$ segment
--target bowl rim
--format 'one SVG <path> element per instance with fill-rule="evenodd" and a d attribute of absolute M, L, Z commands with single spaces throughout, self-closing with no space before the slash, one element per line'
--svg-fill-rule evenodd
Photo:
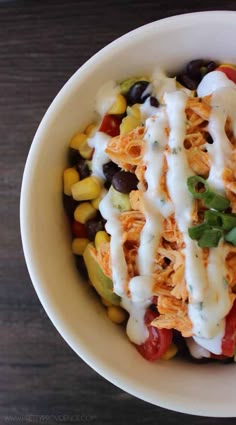
<path fill-rule="evenodd" d="M 20 227 L 23 250 L 28 271 L 33 285 L 40 301 L 49 318 L 57 330 L 70 347 L 93 369 L 99 374 L 116 386 L 136 397 L 152 404 L 171 410 L 187 414 L 192 414 L 201 416 L 222 417 L 229 417 L 236 416 L 236 409 L 232 407 L 228 414 L 222 413 L 220 409 L 216 406 L 211 405 L 197 406 L 194 404 L 188 405 L 179 399 L 169 401 L 166 396 L 163 398 L 161 392 L 157 392 L 158 400 L 150 397 L 147 391 L 143 391 L 139 388 L 137 388 L 124 376 L 117 378 L 115 371 L 107 366 L 103 360 L 97 358 L 90 348 L 82 345 L 78 346 L 66 324 L 61 319 L 59 313 L 47 297 L 41 287 L 40 280 L 37 276 L 37 269 L 34 262 L 34 256 L 31 251 L 30 230 L 27 219 L 29 215 L 27 208 L 30 194 L 30 175 L 31 169 L 37 158 L 37 153 L 42 136 L 46 130 L 53 116 L 56 112 L 61 104 L 61 100 L 69 97 L 73 91 L 74 83 L 79 78 L 84 78 L 88 69 L 97 61 L 102 61 L 104 57 L 117 46 L 132 44 L 133 40 L 138 38 L 142 38 L 145 32 L 160 31 L 175 27 L 182 26 L 185 22 L 189 24 L 197 19 L 206 20 L 210 18 L 231 20 L 235 22 L 236 18 L 236 11 L 230 10 L 212 10 L 210 11 L 204 11 L 180 14 L 157 20 L 141 26 L 121 36 L 110 43 L 97 52 L 89 59 L 71 76 L 58 93 L 46 111 L 38 127 L 29 150 L 23 174 L 20 198 Z"/>

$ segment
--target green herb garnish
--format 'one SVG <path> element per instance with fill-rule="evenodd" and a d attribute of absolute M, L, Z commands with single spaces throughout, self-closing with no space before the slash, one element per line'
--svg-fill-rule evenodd
<path fill-rule="evenodd" d="M 203 202 L 205 207 L 209 208 L 204 214 L 204 222 L 189 228 L 188 231 L 190 238 L 198 241 L 198 245 L 202 248 L 206 248 L 217 247 L 221 238 L 224 237 L 225 241 L 229 242 L 236 246 L 236 214 L 231 214 L 223 212 L 230 206 L 230 201 L 223 196 L 218 194 L 211 190 L 206 180 L 200 176 L 190 176 L 187 181 L 187 187 L 191 194 L 197 199 L 201 199 Z"/>

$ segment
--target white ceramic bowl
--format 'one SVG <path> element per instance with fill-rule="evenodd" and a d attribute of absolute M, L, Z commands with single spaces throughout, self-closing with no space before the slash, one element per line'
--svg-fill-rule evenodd
<path fill-rule="evenodd" d="M 236 370 L 234 365 L 197 365 L 174 360 L 167 362 L 150 363 L 144 360 L 128 340 L 122 329 L 113 324 L 106 318 L 104 310 L 87 286 L 81 283 L 73 261 L 70 245 L 71 238 L 62 204 L 62 171 L 65 166 L 68 142 L 74 133 L 89 123 L 92 116 L 94 96 L 98 89 L 109 79 L 120 80 L 134 75 L 149 74 L 157 65 L 168 71 L 178 70 L 192 58 L 209 58 L 236 63 L 235 41 L 236 37 L 236 12 L 226 12 L 220 11 L 189 14 L 169 18 L 146 25 L 116 40 L 94 56 L 77 71 L 58 94 L 46 113 L 39 127 L 30 150 L 24 173 L 21 197 L 21 229 L 24 252 L 30 275 L 39 298 L 52 322 L 67 342 L 80 357 L 105 378 L 126 391 L 146 401 L 169 409 L 199 415 L 228 417 L 236 415 Z"/>

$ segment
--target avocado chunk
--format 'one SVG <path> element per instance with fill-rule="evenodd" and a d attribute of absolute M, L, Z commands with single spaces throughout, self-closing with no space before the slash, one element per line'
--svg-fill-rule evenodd
<path fill-rule="evenodd" d="M 129 201 L 129 196 L 130 195 L 119 192 L 112 187 L 114 186 L 111 186 L 110 189 L 111 198 L 111 202 L 114 208 L 116 208 L 121 212 L 129 211 L 131 210 L 130 199 Z"/>
<path fill-rule="evenodd" d="M 84 252 L 83 256 L 88 273 L 89 279 L 92 284 L 99 295 L 107 301 L 115 305 L 120 305 L 120 297 L 113 292 L 113 285 L 112 280 L 105 275 L 100 267 L 94 258 L 91 254 L 91 250 L 92 244 L 88 244 Z"/>

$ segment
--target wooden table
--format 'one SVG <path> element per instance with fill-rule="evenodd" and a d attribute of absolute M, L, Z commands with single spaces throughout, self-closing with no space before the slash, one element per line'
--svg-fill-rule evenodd
<path fill-rule="evenodd" d="M 90 57 L 101 48 L 119 36 L 141 25 L 163 17 L 186 12 L 210 9 L 236 9 L 235 1 L 174 1 L 148 0 L 144 1 L 106 0 L 99 1 L 93 0 L 50 0 L 6 1 L 0 0 L 0 131 L 1 209 L 0 226 L 1 230 L 0 297 L 1 348 L 0 353 L 0 424 L 31 423 L 35 424 L 74 423 L 86 422 L 98 424 L 179 424 L 203 425 L 218 424 L 223 425 L 235 423 L 235 419 L 224 419 L 202 418 L 175 413 L 145 403 L 122 391 L 103 379 L 81 360 L 67 345 L 50 322 L 41 306 L 31 283 L 25 264 L 21 245 L 19 225 L 19 201 L 22 173 L 33 136 L 46 109 L 67 79 Z"/>

